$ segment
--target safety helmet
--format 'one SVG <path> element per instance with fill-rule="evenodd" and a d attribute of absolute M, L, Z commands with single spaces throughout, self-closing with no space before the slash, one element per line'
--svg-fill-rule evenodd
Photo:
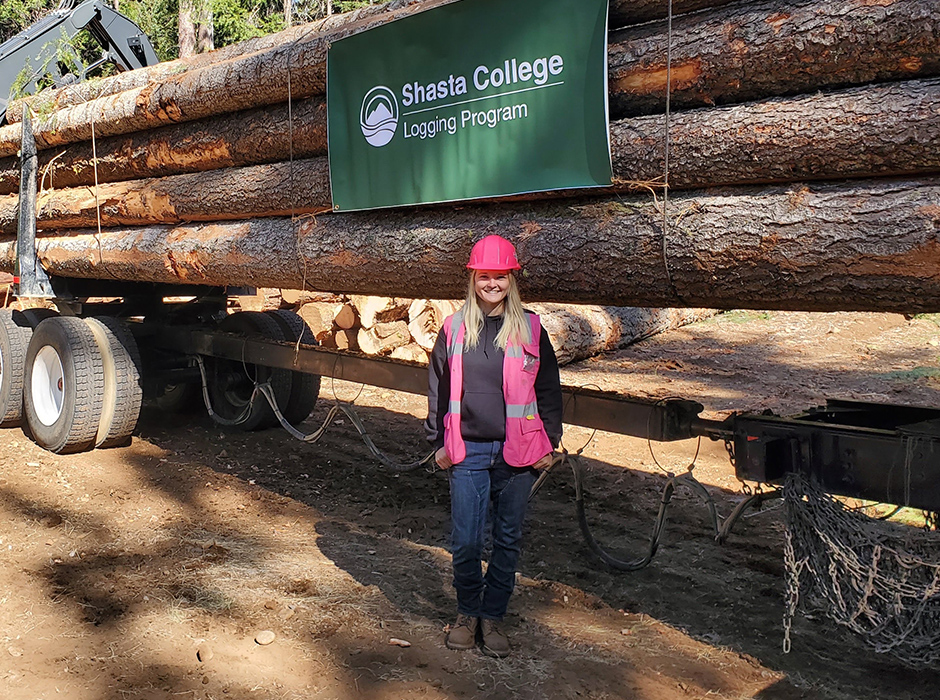
<path fill-rule="evenodd" d="M 512 243 L 496 234 L 484 237 L 473 246 L 467 266 L 468 269 L 501 271 L 506 270 L 517 270 L 522 268 L 517 259 L 515 249 Z"/>

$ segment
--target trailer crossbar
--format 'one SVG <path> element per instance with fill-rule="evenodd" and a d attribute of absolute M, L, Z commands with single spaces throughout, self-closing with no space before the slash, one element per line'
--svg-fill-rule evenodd
<path fill-rule="evenodd" d="M 426 366 L 406 361 L 323 348 L 316 346 L 250 338 L 235 334 L 178 326 L 161 328 L 160 332 L 147 335 L 147 343 L 162 349 L 186 354 L 208 356 L 323 376 L 420 395 L 427 395 L 428 371 Z M 563 420 L 569 424 L 664 442 L 694 437 L 692 426 L 704 407 L 698 402 L 678 399 L 656 400 L 563 385 L 565 406 Z"/>

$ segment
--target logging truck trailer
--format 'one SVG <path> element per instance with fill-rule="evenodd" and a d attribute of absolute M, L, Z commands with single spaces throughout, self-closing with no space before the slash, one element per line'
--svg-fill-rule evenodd
<path fill-rule="evenodd" d="M 322 375 L 418 394 L 426 392 L 426 368 L 411 363 L 319 348 L 300 316 L 287 311 L 229 313 L 229 296 L 244 291 L 225 286 L 230 280 L 212 280 L 204 286 L 153 283 L 129 276 L 122 280 L 108 279 L 107 267 L 95 268 L 93 247 L 85 257 L 92 262 L 78 274 L 62 272 L 49 276 L 36 254 L 37 152 L 27 109 L 23 116 L 16 247 L 16 295 L 27 310 L 0 313 L 0 420 L 5 425 L 23 425 L 41 447 L 60 454 L 121 444 L 134 432 L 145 394 L 167 411 L 205 403 L 214 421 L 237 430 L 260 430 L 282 423 L 294 427 L 311 415 Z M 702 404 L 683 399 L 652 400 L 566 387 L 565 422 L 662 442 L 703 436 L 726 443 L 741 480 L 780 483 L 791 471 L 810 474 L 832 493 L 940 512 L 940 410 L 837 401 L 788 417 L 740 413 L 721 421 L 704 419 Z M 624 271 L 622 259 L 594 275 L 609 284 Z M 610 290 L 595 287 L 581 301 L 597 300 Z M 671 272 L 691 275 L 697 266 L 691 265 Z M 838 276 L 832 294 L 845 295 Z M 709 292 L 720 282 L 696 282 Z M 237 283 L 252 277 L 241 269 Z"/>
<path fill-rule="evenodd" d="M 205 405 L 214 421 L 235 430 L 249 431 L 302 423 L 314 410 L 321 375 L 421 395 L 427 390 L 427 368 L 417 363 L 320 348 L 300 316 L 289 310 L 229 313 L 231 296 L 252 291 L 244 288 L 161 284 L 139 281 L 76 278 L 47 275 L 36 254 L 36 152 L 26 119 L 24 128 L 15 292 L 24 311 L 0 311 L 0 419 L 4 426 L 22 425 L 39 445 L 53 452 L 65 453 L 126 444 L 136 426 L 143 398 L 150 397 L 161 410 L 177 411 Z M 835 400 L 793 416 L 740 413 L 721 421 L 704 419 L 700 402 L 680 399 L 655 400 L 565 386 L 564 422 L 662 442 L 704 437 L 725 442 L 740 480 L 780 484 L 791 471 L 811 475 L 830 493 L 940 512 L 940 410 Z"/>

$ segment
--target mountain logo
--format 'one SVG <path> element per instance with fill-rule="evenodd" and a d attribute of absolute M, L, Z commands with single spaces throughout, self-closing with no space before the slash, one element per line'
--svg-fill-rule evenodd
<path fill-rule="evenodd" d="M 395 94 L 388 88 L 384 86 L 376 86 L 367 93 L 363 100 L 360 113 L 360 127 L 367 142 L 374 147 L 381 147 L 387 145 L 395 135 L 399 119 L 399 109 Z"/>

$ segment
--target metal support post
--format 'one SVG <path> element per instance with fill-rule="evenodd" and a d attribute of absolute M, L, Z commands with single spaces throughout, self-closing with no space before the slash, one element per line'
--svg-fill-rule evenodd
<path fill-rule="evenodd" d="M 22 121 L 21 164 L 17 240 L 16 248 L 17 254 L 15 279 L 18 297 L 50 298 L 55 296 L 50 279 L 38 260 L 36 251 L 37 213 L 37 181 L 38 161 L 37 150 L 28 108 L 24 113 Z"/>

